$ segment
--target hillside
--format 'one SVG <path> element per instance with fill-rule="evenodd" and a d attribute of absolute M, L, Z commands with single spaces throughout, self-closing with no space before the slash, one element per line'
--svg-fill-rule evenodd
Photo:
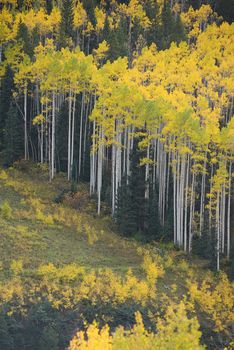
<path fill-rule="evenodd" d="M 0 350 L 234 350 L 234 119 L 234 0 L 2 0 L 0 4 Z"/>
<path fill-rule="evenodd" d="M 208 349 L 223 349 L 226 345 L 231 350 L 232 298 L 233 286 L 228 281 L 225 274 L 215 275 L 205 268 L 207 261 L 198 259 L 192 263 L 185 254 L 169 246 L 157 243 L 145 244 L 124 237 L 119 234 L 109 216 L 96 217 L 94 202 L 86 199 L 86 184 L 78 184 L 78 191 L 75 196 L 80 208 L 71 209 L 75 201 L 67 191 L 67 197 L 61 198 L 62 191 L 70 189 L 70 185 L 61 173 L 52 183 L 48 183 L 46 171 L 39 165 L 32 165 L 22 162 L 6 171 L 2 169 L 0 173 L 0 232 L 1 237 L 0 254 L 1 258 L 0 287 L 1 312 L 0 333 L 0 349 L 65 349 L 75 332 L 84 328 L 94 320 L 98 321 L 100 327 L 108 323 L 112 330 L 121 325 L 128 328 L 134 324 L 134 312 L 139 311 L 142 315 L 145 326 L 154 329 L 156 319 L 163 316 L 170 305 L 175 310 L 174 321 L 185 325 L 180 330 L 182 336 L 190 337 L 191 325 L 183 323 L 186 317 L 191 318 L 198 317 L 202 334 L 201 343 L 206 344 Z M 176 337 L 176 330 L 171 327 L 169 337 L 173 336 L 180 350 L 180 341 Z M 186 349 L 196 349 L 189 340 Z"/>
<path fill-rule="evenodd" d="M 20 159 L 39 163 L 47 169 L 47 180 L 51 181 L 62 171 L 74 186 L 82 181 L 89 182 L 89 191 L 93 198 L 97 198 L 96 209 L 98 215 L 106 215 L 108 210 L 115 219 L 120 231 L 128 237 L 144 236 L 145 241 L 162 240 L 170 241 L 188 254 L 198 254 L 211 261 L 218 271 L 233 263 L 233 247 L 234 243 L 232 225 L 233 209 L 233 154 L 234 146 L 233 83 L 234 79 L 232 4 L 229 5 L 230 15 L 226 14 L 226 0 L 165 0 L 114 0 L 110 1 L 88 0 L 56 0 L 52 2 L 44 0 L 5 0 L 0 6 L 0 149 L 4 166 L 9 167 Z"/>

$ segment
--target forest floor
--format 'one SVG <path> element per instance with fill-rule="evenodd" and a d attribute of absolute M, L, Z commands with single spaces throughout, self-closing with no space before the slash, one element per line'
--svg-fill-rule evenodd
<path fill-rule="evenodd" d="M 208 262 L 196 257 L 193 262 L 186 254 L 170 245 L 154 242 L 147 244 L 123 236 L 119 234 L 107 210 L 99 218 L 96 214 L 96 205 L 95 200 L 89 200 L 87 184 L 78 184 L 78 192 L 72 196 L 70 192 L 71 186 L 63 174 L 58 174 L 53 182 L 48 182 L 48 174 L 42 167 L 35 165 L 20 164 L 16 168 L 0 169 L 0 285 L 13 283 L 15 278 L 21 279 L 25 285 L 28 280 L 38 282 L 38 269 L 43 265 L 61 268 L 74 264 L 83 268 L 87 271 L 93 271 L 109 269 L 119 276 L 125 276 L 130 269 L 135 276 L 141 280 L 145 272 L 142 268 L 144 257 L 144 251 L 161 256 L 163 260 L 164 272 L 157 280 L 157 290 L 158 300 L 163 300 L 164 296 L 180 301 L 188 292 L 186 284 L 187 279 L 193 279 L 200 283 L 205 276 L 216 276 L 207 269 Z M 212 326 L 212 321 L 203 317 L 201 312 L 201 322 L 205 324 L 205 335 L 214 338 L 213 331 L 208 328 Z M 2 293 L 8 302 L 13 296 L 5 296 L 0 286 L 0 298 Z M 211 349 L 222 348 L 211 343 Z"/>

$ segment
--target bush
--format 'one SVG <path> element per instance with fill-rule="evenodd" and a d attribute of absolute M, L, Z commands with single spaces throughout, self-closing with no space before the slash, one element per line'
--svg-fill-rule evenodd
<path fill-rule="evenodd" d="M 69 191 L 67 189 L 63 189 L 54 199 L 54 202 L 58 204 L 63 202 L 65 196 Z"/>
<path fill-rule="evenodd" d="M 45 215 L 41 210 L 37 209 L 36 212 L 36 219 L 41 222 L 47 225 L 52 225 L 54 224 L 54 220 L 52 215 L 51 214 Z"/>
<path fill-rule="evenodd" d="M 200 343 L 201 332 L 199 330 L 199 324 L 196 318 L 190 319 L 187 316 L 186 308 L 183 302 L 179 303 L 181 304 L 169 306 L 164 319 L 159 319 L 157 322 L 157 334 L 154 333 L 146 329 L 143 322 L 141 314 L 138 311 L 135 316 L 136 318 L 136 323 L 131 330 L 126 330 L 122 327 L 119 327 L 111 336 L 110 330 L 108 325 L 105 325 L 101 330 L 95 322 L 89 326 L 86 332 L 78 332 L 77 334 L 70 343 L 69 350 L 82 350 L 86 349 L 93 350 L 126 350 L 130 349 L 139 350 L 168 350 L 172 349 L 195 350 L 199 350 L 206 349 Z"/>
<path fill-rule="evenodd" d="M 12 214 L 12 208 L 11 208 L 9 203 L 7 202 L 9 201 L 5 201 L 1 204 L 0 209 L 0 213 L 3 218 L 7 219 L 11 219 L 13 215 Z"/>
<path fill-rule="evenodd" d="M 33 166 L 34 165 L 31 161 L 22 159 L 17 161 L 16 160 L 13 165 L 15 169 L 19 169 L 17 170 L 24 172 L 29 172 Z"/>
<path fill-rule="evenodd" d="M 87 205 L 89 201 L 89 196 L 88 192 L 78 192 L 74 193 L 69 193 L 65 194 L 64 199 L 65 200 L 63 200 L 66 205 L 74 209 L 80 209 L 87 206 Z"/>
<path fill-rule="evenodd" d="M 10 268 L 13 274 L 16 275 L 20 274 L 23 270 L 23 264 L 22 260 L 13 260 L 11 263 Z"/>
<path fill-rule="evenodd" d="M 6 181 L 8 179 L 8 175 L 7 175 L 6 171 L 2 170 L 1 172 L 0 170 L 0 180 Z"/>

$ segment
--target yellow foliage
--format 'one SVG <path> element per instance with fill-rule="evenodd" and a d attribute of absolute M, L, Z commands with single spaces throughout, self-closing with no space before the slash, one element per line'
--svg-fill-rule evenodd
<path fill-rule="evenodd" d="M 36 117 L 34 117 L 33 121 L 33 125 L 42 124 L 44 121 L 45 123 L 45 117 L 41 114 L 37 115 Z"/>
<path fill-rule="evenodd" d="M 98 62 L 104 59 L 106 56 L 109 50 L 109 46 L 107 42 L 105 40 L 99 44 L 98 48 L 94 50 L 94 54 L 96 58 L 97 62 Z"/>
<path fill-rule="evenodd" d="M 47 215 L 43 213 L 40 209 L 36 209 L 36 219 L 47 225 L 52 225 L 54 224 L 54 220 L 52 215 L 50 214 Z"/>
<path fill-rule="evenodd" d="M 73 281 L 74 280 L 80 276 L 80 277 L 84 275 L 84 269 L 81 267 L 74 264 L 70 264 L 66 265 L 65 266 L 60 268 L 56 268 L 52 263 L 50 263 L 46 265 L 41 265 L 38 269 L 38 274 L 44 278 L 51 280 L 56 279 L 58 279 L 65 282 Z"/>
<path fill-rule="evenodd" d="M 233 312 L 234 304 L 234 284 L 229 281 L 226 274 L 222 273 L 218 279 L 217 283 L 215 285 L 210 278 L 205 278 L 200 287 L 194 282 L 189 282 L 189 290 L 190 296 L 192 301 L 196 302 L 203 312 L 205 312 L 214 323 L 214 330 L 217 332 L 226 332 L 231 334 L 231 327 L 234 322 L 234 316 Z"/>
<path fill-rule="evenodd" d="M 14 275 L 16 275 L 20 274 L 23 270 L 23 261 L 21 260 L 13 260 L 11 263 L 10 268 Z"/>
<path fill-rule="evenodd" d="M 79 28 L 85 24 L 87 20 L 88 19 L 87 14 L 81 2 L 79 1 L 78 0 L 76 7 L 74 7 L 74 22 L 73 20 L 74 26 L 75 28 Z"/>
<path fill-rule="evenodd" d="M 146 14 L 142 5 L 140 1 L 138 0 L 130 0 L 129 4 L 128 6 L 124 4 L 119 5 L 119 11 L 123 13 L 128 17 L 130 18 L 131 23 L 132 23 L 137 19 L 142 27 L 145 28 L 146 28 L 150 25 L 150 21 Z"/>
<path fill-rule="evenodd" d="M 69 350 L 137 350 L 175 350 L 199 350 L 206 349 L 200 343 L 201 332 L 199 330 L 199 325 L 196 318 L 190 319 L 187 317 L 185 305 L 181 302 L 180 304 L 169 306 L 164 319 L 157 319 L 157 334 L 145 329 L 141 314 L 138 311 L 135 315 L 136 324 L 129 330 L 125 330 L 121 327 L 117 328 L 113 334 L 110 334 L 110 330 L 107 324 L 100 330 L 96 322 L 89 326 L 86 331 L 79 331 L 70 343 Z"/>
<path fill-rule="evenodd" d="M 10 11 L 9 12 L 5 6 L 4 6 L 2 10 L 0 12 L 0 45 L 4 44 L 4 43 L 9 41 L 13 39 L 14 38 L 13 27 L 13 17 Z"/>
<path fill-rule="evenodd" d="M 11 207 L 7 200 L 5 200 L 0 206 L 0 214 L 3 218 L 7 219 L 11 219 L 13 216 L 13 212 Z"/>
<path fill-rule="evenodd" d="M 94 11 L 95 12 L 96 24 L 96 31 L 99 32 L 102 30 L 103 30 L 105 23 L 106 17 L 106 13 L 101 9 L 97 7 L 96 7 Z"/>
<path fill-rule="evenodd" d="M 143 258 L 144 260 L 142 266 L 145 273 L 146 273 L 147 279 L 152 287 L 154 287 L 156 282 L 158 278 L 163 276 L 165 272 L 163 268 L 161 260 L 159 256 L 155 257 L 155 262 L 154 260 L 148 253 L 146 256 L 145 254 Z"/>
<path fill-rule="evenodd" d="M 8 179 L 8 176 L 6 171 L 2 170 L 0 172 L 0 180 L 5 181 Z"/>

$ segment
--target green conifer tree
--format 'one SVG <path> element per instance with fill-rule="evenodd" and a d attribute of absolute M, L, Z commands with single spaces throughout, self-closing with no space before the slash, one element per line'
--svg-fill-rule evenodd
<path fill-rule="evenodd" d="M 132 199 L 132 194 L 130 190 L 130 186 L 127 184 L 127 180 L 125 176 L 122 181 L 122 185 L 119 187 L 117 196 L 116 205 L 116 211 L 115 218 L 121 232 L 122 232 L 128 236 L 133 235 L 131 234 L 137 233 L 137 229 L 136 214 L 133 210 L 131 201 Z"/>
<path fill-rule="evenodd" d="M 7 114 L 5 125 L 4 136 L 4 160 L 6 165 L 8 166 L 21 157 L 23 153 L 23 120 L 18 111 L 16 107 L 11 103 L 9 110 Z"/>
<path fill-rule="evenodd" d="M 185 34 L 182 22 L 178 13 L 176 17 L 172 15 L 172 13 L 169 2 L 165 0 L 161 15 L 161 24 L 160 29 L 161 37 L 158 45 L 160 49 L 165 49 L 169 48 L 170 44 L 173 42 L 179 43 L 181 41 L 186 39 Z"/>
<path fill-rule="evenodd" d="M 148 228 L 146 233 L 150 240 L 151 239 L 158 239 L 161 237 L 162 233 L 160 224 L 159 220 L 158 209 L 158 195 L 157 191 L 152 188 L 152 186 L 150 186 L 149 197 L 147 208 L 148 217 L 147 218 L 147 224 Z"/>
<path fill-rule="evenodd" d="M 4 315 L 5 314 L 0 313 L 0 350 L 13 350 L 13 339 L 9 332 L 9 329 L 6 318 Z"/>
<path fill-rule="evenodd" d="M 68 106 L 67 102 L 64 102 L 61 107 L 59 112 L 58 115 L 56 126 L 56 144 L 57 162 L 57 166 L 59 171 L 66 171 L 67 167 L 67 153 L 68 133 Z"/>
<path fill-rule="evenodd" d="M 165 0 L 164 5 L 162 10 L 161 19 L 162 22 L 161 27 L 161 32 L 162 36 L 161 38 L 160 49 L 164 49 L 169 47 L 172 40 L 174 28 L 174 21 L 170 7 L 169 3 L 166 1 Z"/>
<path fill-rule="evenodd" d="M 17 38 L 16 36 L 17 41 L 22 43 L 24 53 L 31 57 L 33 56 L 33 52 L 34 48 L 32 42 L 32 38 L 29 33 L 27 26 L 24 23 L 20 22 L 18 27 Z"/>
<path fill-rule="evenodd" d="M 59 342 L 58 332 L 51 326 L 46 326 L 43 331 L 39 341 L 39 345 L 38 350 L 58 350 L 59 348 L 58 344 Z"/>
<path fill-rule="evenodd" d="M 50 14 L 52 12 L 53 6 L 53 2 L 50 0 L 46 0 L 45 6 L 47 14 Z"/>
<path fill-rule="evenodd" d="M 123 232 L 128 235 L 134 235 L 138 233 L 144 233 L 146 229 L 147 225 L 146 219 L 147 217 L 145 193 L 146 186 L 145 179 L 145 170 L 143 166 L 140 166 L 140 160 L 144 155 L 144 151 L 140 150 L 138 146 L 139 139 L 135 139 L 133 149 L 131 153 L 130 160 L 131 160 L 130 175 L 128 179 L 128 184 L 124 178 L 122 185 L 119 189 L 117 199 L 116 216 L 116 220 L 120 227 Z"/>
<path fill-rule="evenodd" d="M 0 151 L 2 151 L 4 146 L 4 129 L 6 121 L 8 111 L 11 103 L 12 97 L 12 92 L 14 85 L 14 78 L 12 69 L 8 66 L 7 65 L 4 78 L 1 80 L 0 93 Z"/>
<path fill-rule="evenodd" d="M 158 1 L 146 0 L 144 3 L 144 8 L 145 12 L 151 23 L 147 31 L 146 36 L 147 41 L 148 45 L 152 45 L 150 44 L 155 43 L 158 45 L 159 41 L 161 37 L 160 27 L 159 20 L 160 22 L 159 10 L 159 6 L 157 2 Z"/>
<path fill-rule="evenodd" d="M 96 21 L 95 14 L 94 10 L 97 5 L 100 4 L 100 1 L 94 0 L 83 0 L 82 2 L 85 10 L 88 15 L 89 19 L 93 25 L 94 26 L 96 25 Z"/>
<path fill-rule="evenodd" d="M 74 16 L 73 7 L 73 0 L 63 0 L 62 4 L 61 13 L 61 19 L 59 35 L 59 42 L 61 47 L 64 47 L 68 45 L 69 41 L 69 40 L 73 39 L 74 34 L 73 27 Z"/>
<path fill-rule="evenodd" d="M 184 41 L 186 40 L 186 36 L 183 24 L 179 15 L 177 15 L 174 26 L 174 34 L 172 38 L 172 40 L 176 42 L 177 43 L 181 43 L 179 42 Z"/>
<path fill-rule="evenodd" d="M 128 45 L 127 47 L 128 29 L 127 22 L 126 18 L 122 17 L 119 24 L 118 28 L 111 30 L 109 29 L 107 21 L 104 30 L 103 29 L 104 35 L 104 39 L 108 41 L 108 43 L 110 46 L 109 53 L 108 55 L 111 61 L 115 60 L 119 57 L 124 57 L 128 55 Z"/>

